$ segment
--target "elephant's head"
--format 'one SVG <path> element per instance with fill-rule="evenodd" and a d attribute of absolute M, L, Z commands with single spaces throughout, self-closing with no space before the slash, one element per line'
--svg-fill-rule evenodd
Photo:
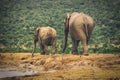
<path fill-rule="evenodd" d="M 65 51 L 67 43 L 67 39 L 69 30 L 69 26 L 70 14 L 67 14 L 67 16 L 64 21 L 64 42 L 63 53 Z"/>

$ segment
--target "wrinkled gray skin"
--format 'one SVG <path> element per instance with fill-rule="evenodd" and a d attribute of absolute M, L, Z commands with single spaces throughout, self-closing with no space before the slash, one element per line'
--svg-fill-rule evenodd
<path fill-rule="evenodd" d="M 38 42 L 40 46 L 41 51 L 41 55 L 42 54 L 48 53 L 48 46 L 52 46 L 52 53 L 55 53 L 56 49 L 55 51 L 56 43 L 56 39 L 57 41 L 56 36 L 57 38 L 56 30 L 51 27 L 47 26 L 49 27 L 39 27 L 35 30 L 34 37 L 34 48 L 32 54 L 33 57 L 34 55 L 34 53 L 36 49 L 36 43 Z"/>
<path fill-rule="evenodd" d="M 78 52 L 77 48 L 79 44 L 80 40 L 82 43 L 83 51 L 83 55 L 88 55 L 88 42 L 90 38 L 92 32 L 94 28 L 94 20 L 88 15 L 87 14 L 74 12 L 75 13 L 69 14 L 67 14 L 67 16 L 64 21 L 64 43 L 63 52 L 65 51 L 67 42 L 68 32 L 70 32 L 70 34 L 72 42 L 72 53 L 74 54 L 78 54 Z"/>

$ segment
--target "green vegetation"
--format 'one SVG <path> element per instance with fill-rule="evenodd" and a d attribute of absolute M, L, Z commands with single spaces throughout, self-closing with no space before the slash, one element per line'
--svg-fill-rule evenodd
<path fill-rule="evenodd" d="M 31 52 L 33 47 L 33 34 L 36 27 L 41 26 L 48 26 L 48 25 L 56 29 L 57 31 L 58 36 L 58 40 L 57 49 L 59 53 L 61 52 L 61 48 L 63 45 L 63 30 L 64 26 L 63 22 L 65 17 L 67 13 L 78 12 L 83 12 L 93 17 L 96 23 L 96 26 L 89 43 L 89 45 L 93 45 L 95 47 L 90 47 L 90 52 L 120 52 L 120 6 L 120 0 L 0 0 L 0 52 Z M 66 52 L 70 52 L 71 50 L 71 40 L 69 40 L 68 45 Z"/>

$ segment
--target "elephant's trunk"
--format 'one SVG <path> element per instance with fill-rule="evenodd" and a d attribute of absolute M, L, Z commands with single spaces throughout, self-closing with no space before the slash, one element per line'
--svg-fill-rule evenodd
<path fill-rule="evenodd" d="M 33 49 L 32 56 L 34 56 L 34 52 L 36 51 L 36 44 L 38 40 L 39 29 L 37 28 L 34 34 L 34 48 Z"/>
<path fill-rule="evenodd" d="M 64 41 L 63 52 L 63 54 L 66 48 L 68 35 L 69 30 L 67 29 L 65 30 L 64 31 Z"/>

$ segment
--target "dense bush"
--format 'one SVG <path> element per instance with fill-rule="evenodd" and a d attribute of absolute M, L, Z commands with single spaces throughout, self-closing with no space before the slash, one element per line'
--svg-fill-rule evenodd
<path fill-rule="evenodd" d="M 119 48 L 113 47 L 109 47 L 109 44 L 114 44 L 118 46 L 119 45 L 120 46 L 120 12 L 119 8 L 120 0 L 0 0 L 0 46 L 1 49 L 0 50 L 2 52 L 14 52 L 31 51 L 33 47 L 33 37 L 34 29 L 39 26 L 48 26 L 48 25 L 56 29 L 57 31 L 58 37 L 58 41 L 59 43 L 63 43 L 63 26 L 64 28 L 63 22 L 65 17 L 67 13 L 78 12 L 83 12 L 87 14 L 88 14 L 94 18 L 96 25 L 95 29 L 89 42 L 89 44 L 93 44 L 99 46 L 102 42 L 103 46 L 99 50 L 99 47 L 95 47 L 98 52 L 119 52 L 120 47 Z M 57 44 L 57 49 L 60 54 L 61 52 L 62 44 Z M 69 47 L 67 48 L 66 52 L 70 52 L 71 51 L 71 47 Z M 94 52 L 94 48 L 90 48 L 90 52 Z M 68 44 L 68 46 L 69 46 L 71 42 L 69 39 Z M 27 50 L 25 49 L 24 51 L 23 46 L 27 48 Z M 80 53 L 82 51 L 81 48 L 79 49 Z M 105 45 L 107 46 L 104 47 L 104 44 Z"/>

